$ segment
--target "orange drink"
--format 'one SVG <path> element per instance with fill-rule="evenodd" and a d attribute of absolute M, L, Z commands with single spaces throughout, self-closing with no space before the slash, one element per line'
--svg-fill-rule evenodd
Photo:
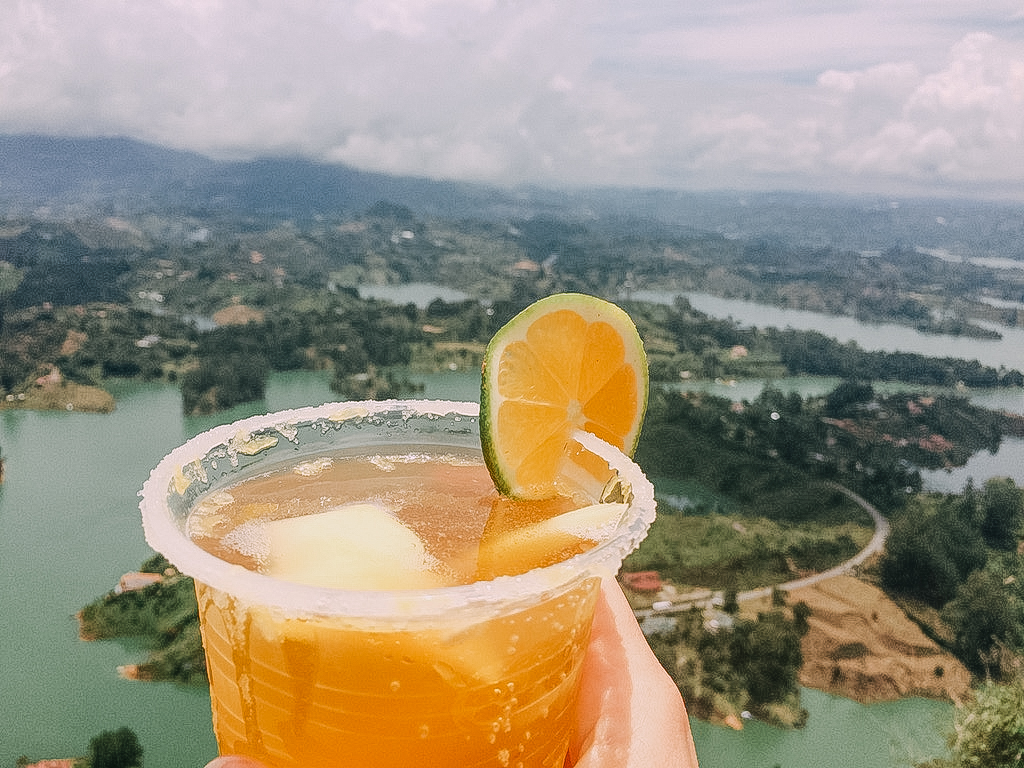
<path fill-rule="evenodd" d="M 575 439 L 608 469 L 563 480 L 554 499 L 518 503 L 498 497 L 481 455 L 478 410 L 476 403 L 390 401 L 334 404 L 252 418 L 199 435 L 164 458 L 140 493 L 147 541 L 196 582 L 211 691 L 214 726 L 221 754 L 247 754 L 275 768 L 422 766 L 562 768 L 573 721 L 580 670 L 601 578 L 616 573 L 623 557 L 640 544 L 654 515 L 653 488 L 635 465 L 618 450 L 586 433 Z"/>

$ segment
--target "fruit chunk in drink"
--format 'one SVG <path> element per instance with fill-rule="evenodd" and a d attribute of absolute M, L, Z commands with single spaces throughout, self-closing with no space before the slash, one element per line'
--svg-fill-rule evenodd
<path fill-rule="evenodd" d="M 197 581 L 217 737 L 222 753 L 248 754 L 273 766 L 496 766 L 504 768 L 562 765 L 599 579 L 591 574 L 509 608 L 495 609 L 482 616 L 456 611 L 438 618 L 389 619 L 293 616 L 284 610 L 248 604 Z M 391 591 L 465 585 L 479 578 L 526 572 L 590 548 L 613 529 L 627 506 L 577 497 L 524 503 L 499 498 L 479 455 L 449 451 L 439 456 L 418 447 L 385 454 L 323 457 L 249 480 L 198 500 L 187 526 L 193 541 L 219 557 L 277 578 L 328 588 Z"/>

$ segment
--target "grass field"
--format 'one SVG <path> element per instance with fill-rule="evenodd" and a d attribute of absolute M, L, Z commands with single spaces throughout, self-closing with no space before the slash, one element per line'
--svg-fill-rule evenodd
<path fill-rule="evenodd" d="M 682 591 L 697 587 L 746 589 L 782 582 L 829 568 L 851 557 L 868 543 L 874 528 L 861 522 L 848 522 L 838 525 L 815 522 L 778 522 L 762 517 L 717 514 L 692 515 L 672 510 L 662 505 L 648 537 L 638 550 L 628 557 L 623 570 L 630 571 L 655 570 Z M 857 519 L 859 509 L 852 508 L 849 517 Z"/>

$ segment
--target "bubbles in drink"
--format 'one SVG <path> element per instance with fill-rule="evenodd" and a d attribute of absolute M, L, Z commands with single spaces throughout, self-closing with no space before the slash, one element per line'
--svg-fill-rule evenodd
<path fill-rule="evenodd" d="M 265 522 L 261 520 L 250 520 L 240 524 L 222 538 L 223 546 L 235 553 L 241 558 L 251 560 L 259 570 L 266 562 L 269 554 L 270 544 Z"/>
<path fill-rule="evenodd" d="M 310 461 L 304 462 L 295 467 L 294 473 L 302 477 L 315 477 L 330 469 L 333 465 L 333 460 L 329 457 L 320 457 Z"/>

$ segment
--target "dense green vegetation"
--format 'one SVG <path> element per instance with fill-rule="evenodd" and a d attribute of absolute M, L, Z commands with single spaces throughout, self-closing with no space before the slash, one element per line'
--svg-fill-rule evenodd
<path fill-rule="evenodd" d="M 100 387 L 109 378 L 178 381 L 186 413 L 209 412 L 261 398 L 267 377 L 272 370 L 333 369 L 335 390 L 344 395 L 361 394 L 360 382 L 370 378 L 386 380 L 388 367 L 413 364 L 423 368 L 477 368 L 483 346 L 497 328 L 522 306 L 508 302 L 486 308 L 473 300 L 451 304 L 437 300 L 424 309 L 362 300 L 347 294 L 337 294 L 291 308 L 273 307 L 262 320 L 201 331 L 179 320 L 124 307 L 103 305 L 69 308 L 32 308 L 10 315 L 3 334 L 4 357 L 0 360 L 0 395 L 31 391 L 35 379 L 56 367 L 67 381 Z M 628 304 L 648 347 L 653 380 L 670 383 L 685 378 L 746 377 L 768 378 L 799 373 L 888 377 L 929 385 L 1007 386 L 1016 382 L 1020 374 L 987 368 L 975 362 L 918 359 L 902 354 L 865 353 L 852 345 L 838 345 L 813 332 L 763 332 L 739 328 L 731 321 L 713 321 L 682 302 L 675 308 L 646 304 Z M 406 392 L 401 381 L 389 381 L 389 394 Z M 907 366 L 914 374 L 901 373 Z"/>
<path fill-rule="evenodd" d="M 784 599 L 779 599 L 772 610 L 760 613 L 756 619 L 747 619 L 721 610 L 711 621 L 703 610 L 695 608 L 679 617 L 674 629 L 650 634 L 649 641 L 660 661 L 678 683 L 691 712 L 705 719 L 737 714 L 746 710 L 766 722 L 785 727 L 801 726 L 806 719 L 806 712 L 799 707 L 798 673 L 803 661 L 800 638 L 807 630 L 807 605 L 799 603 L 790 611 L 784 608 Z"/>
<path fill-rule="evenodd" d="M 1013 677 L 1024 650 L 1024 565 L 1016 546 L 1024 531 L 1024 490 L 1005 477 L 987 480 L 981 490 L 969 485 L 960 495 L 918 494 L 893 520 L 892 529 L 879 570 L 883 586 L 893 594 L 924 603 L 939 612 L 936 632 L 945 633 L 947 644 L 965 664 L 977 674 L 996 680 Z"/>
<path fill-rule="evenodd" d="M 864 351 L 854 342 L 841 343 L 818 332 L 772 329 L 766 333 L 779 351 L 781 361 L 791 373 L 838 376 L 845 379 L 868 381 L 896 381 L 912 384 L 949 387 L 961 385 L 975 388 L 1024 385 L 1024 379 L 1020 372 L 982 366 L 976 361 L 967 361 L 950 358 L 930 358 L 916 353 Z"/>
<path fill-rule="evenodd" d="M 677 299 L 674 311 L 628 305 L 638 315 L 670 335 L 678 354 L 667 372 L 658 367 L 666 362 L 656 345 L 652 371 L 657 379 L 669 381 L 680 371 L 687 370 L 700 378 L 761 376 L 771 378 L 770 363 L 780 372 L 773 375 L 825 375 L 856 381 L 894 381 L 925 386 L 946 386 L 966 385 L 970 387 L 1024 386 L 1024 377 L 1020 372 L 988 367 L 977 362 L 945 358 L 930 358 L 916 353 L 865 351 L 854 342 L 842 343 L 819 332 L 784 329 L 743 327 L 731 320 L 711 318 L 693 309 L 685 299 Z M 734 354 L 737 347 L 742 347 L 742 354 Z"/>
<path fill-rule="evenodd" d="M 123 637 L 142 638 L 149 647 L 149 659 L 138 668 L 138 676 L 147 679 L 173 679 L 188 683 L 206 683 L 206 671 L 198 622 L 198 611 L 192 579 L 181 575 L 160 555 L 156 555 L 140 566 L 142 572 L 167 574 L 162 580 L 141 589 L 121 592 L 112 591 L 85 606 L 80 613 L 82 635 L 94 639 L 109 639 Z"/>
<path fill-rule="evenodd" d="M 142 768 L 143 750 L 135 732 L 125 726 L 116 730 L 102 732 L 90 741 L 87 768 Z"/>
<path fill-rule="evenodd" d="M 949 737 L 950 757 L 919 764 L 918 768 L 1017 768 L 1024 763 L 1024 679 L 1018 674 L 1004 684 L 987 681 L 982 682 L 974 692 L 973 698 L 957 711 L 953 731 Z"/>
<path fill-rule="evenodd" d="M 269 371 L 331 367 L 339 394 L 402 393 L 402 381 L 388 381 L 384 368 L 411 361 L 472 365 L 473 350 L 517 310 L 551 291 L 572 290 L 622 298 L 643 332 L 655 380 L 754 376 L 765 378 L 802 373 L 947 386 L 963 383 L 973 387 L 1023 384 L 1022 374 L 958 360 L 931 360 L 918 355 L 868 352 L 812 332 L 742 328 L 732 321 L 710 319 L 682 302 L 674 309 L 627 300 L 636 288 L 696 290 L 947 329 L 984 305 L 946 302 L 940 312 L 911 288 L 922 275 L 957 296 L 969 292 L 980 266 L 958 265 L 897 249 L 872 259 L 826 249 L 811 252 L 774 241 L 744 242 L 648 222 L 613 220 L 584 223 L 543 216 L 506 222 L 422 220 L 404 206 L 381 203 L 362 213 L 304 224 L 269 222 L 262 231 L 249 220 L 194 220 L 172 224 L 151 218 L 71 222 L 9 221 L 0 229 L 0 394 L 22 394 L 55 366 L 67 381 L 97 386 L 113 376 L 180 382 L 186 412 L 207 412 L 261 397 Z M 465 291 L 472 300 L 420 308 L 357 300 L 356 286 L 428 280 Z M 220 327 L 206 331 L 215 315 Z"/>
<path fill-rule="evenodd" d="M 759 509 L 727 516 L 678 511 L 665 502 L 659 503 L 659 513 L 644 544 L 626 559 L 625 568 L 629 571 L 653 570 L 685 591 L 691 587 L 730 588 L 741 591 L 796 578 L 803 573 L 825 570 L 852 557 L 866 545 L 872 534 L 871 526 L 859 521 L 860 511 L 842 497 L 840 506 L 848 510 L 851 521 L 839 525 L 817 522 L 778 522 L 762 517 Z M 822 504 L 822 512 L 829 507 Z"/>
<path fill-rule="evenodd" d="M 818 520 L 838 525 L 851 519 L 851 506 L 829 482 L 835 481 L 860 493 L 883 510 L 899 508 L 921 485 L 917 468 L 957 467 L 978 450 L 996 450 L 1007 423 L 1003 416 L 975 406 L 958 396 L 877 395 L 871 385 L 846 381 L 825 397 L 805 398 L 767 388 L 752 402 L 736 403 L 709 395 L 656 390 L 651 394 L 648 419 L 637 450 L 637 460 L 652 477 L 689 477 L 739 504 L 760 509 L 765 517 L 785 521 Z"/>

